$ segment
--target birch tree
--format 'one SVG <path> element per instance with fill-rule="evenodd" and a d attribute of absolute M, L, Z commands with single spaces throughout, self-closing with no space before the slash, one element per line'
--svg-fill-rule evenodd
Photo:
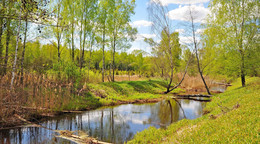
<path fill-rule="evenodd" d="M 216 40 L 217 39 L 219 43 L 215 43 L 214 47 L 224 46 L 223 47 L 226 52 L 233 50 L 235 54 L 236 52 L 239 59 L 232 62 L 232 65 L 235 65 L 240 72 L 241 83 L 243 87 L 246 86 L 246 80 L 245 78 L 247 74 L 245 70 L 249 68 L 246 62 L 250 56 L 250 53 L 257 53 L 257 48 L 259 48 L 259 10 L 260 2 L 257 0 L 233 0 L 229 1 L 219 0 L 213 0 L 210 4 L 210 8 L 212 12 L 211 16 L 208 20 L 208 28 L 212 30 L 217 29 L 218 33 L 215 35 L 206 35 L 210 37 L 214 36 Z M 255 63 L 254 65 L 259 65 L 259 63 Z M 257 60 L 257 57 L 253 58 Z"/>

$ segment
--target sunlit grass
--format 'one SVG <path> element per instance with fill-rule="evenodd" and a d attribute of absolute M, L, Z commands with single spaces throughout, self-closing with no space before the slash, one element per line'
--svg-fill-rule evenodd
<path fill-rule="evenodd" d="M 166 130 L 162 129 L 157 129 L 152 127 L 137 134 L 132 141 L 128 143 L 258 143 L 260 138 L 259 134 L 260 126 L 260 97 L 260 78 L 247 78 L 247 87 L 241 87 L 241 84 L 239 80 L 233 83 L 233 86 L 229 87 L 225 93 L 214 96 L 212 102 L 208 103 L 204 110 L 211 112 L 195 120 L 182 120 L 169 126 Z"/>
<path fill-rule="evenodd" d="M 90 84 L 88 85 L 91 92 L 95 97 L 99 98 L 100 102 L 104 105 L 108 105 L 112 103 L 122 102 L 126 101 L 130 102 L 135 100 L 152 99 L 158 98 L 162 97 L 164 91 L 166 91 L 166 82 L 161 80 L 147 80 L 145 81 L 131 81 L 113 82 L 108 82 L 96 84 Z M 175 92 L 181 91 L 181 89 L 176 89 Z"/>

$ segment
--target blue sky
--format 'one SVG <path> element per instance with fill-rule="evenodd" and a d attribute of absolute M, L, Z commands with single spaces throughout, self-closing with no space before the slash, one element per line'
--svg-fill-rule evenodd
<path fill-rule="evenodd" d="M 187 7 L 191 6 L 194 11 L 195 11 L 197 19 L 195 22 L 199 25 L 204 22 L 204 20 L 206 16 L 209 12 L 208 6 L 209 2 L 209 0 L 160 0 L 162 4 L 166 7 L 168 7 L 169 13 L 169 17 L 172 21 L 174 31 L 178 31 L 180 34 L 180 40 L 182 44 L 188 43 L 190 35 L 188 30 L 187 29 L 187 24 L 189 24 L 189 21 L 185 19 L 185 14 L 189 8 Z M 146 44 L 143 40 L 144 37 L 156 39 L 156 35 L 152 33 L 151 32 L 151 27 L 152 23 L 148 18 L 148 14 L 147 10 L 148 4 L 152 1 L 150 0 L 136 0 L 136 4 L 135 13 L 136 14 L 131 17 L 131 24 L 138 29 L 138 32 L 137 39 L 132 43 L 132 47 L 127 51 L 130 52 L 134 50 L 143 50 L 149 53 L 151 52 L 151 50 L 148 44 Z M 197 33 L 201 32 L 203 29 L 198 28 Z"/>

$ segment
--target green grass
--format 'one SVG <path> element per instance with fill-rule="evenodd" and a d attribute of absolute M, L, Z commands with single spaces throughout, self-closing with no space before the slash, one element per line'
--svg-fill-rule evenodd
<path fill-rule="evenodd" d="M 260 135 L 260 78 L 247 78 L 247 87 L 241 87 L 240 81 L 234 82 L 232 86 L 224 93 L 214 96 L 212 102 L 208 103 L 204 110 L 210 112 L 195 120 L 182 120 L 169 126 L 167 129 L 158 129 L 151 127 L 137 134 L 132 141 L 128 143 L 194 143 L 259 143 Z"/>
<path fill-rule="evenodd" d="M 99 99 L 103 106 L 104 105 L 109 105 L 113 103 L 122 102 L 122 101 L 129 102 L 136 100 L 149 99 L 159 98 L 163 96 L 162 92 L 166 91 L 167 82 L 160 80 L 148 80 L 146 81 L 131 81 L 113 82 L 108 82 L 96 84 L 88 84 L 88 87 L 92 95 Z M 173 92 L 177 92 L 181 91 L 181 89 L 177 89 Z"/>
<path fill-rule="evenodd" d="M 88 95 L 84 97 L 78 96 L 69 102 L 68 104 L 64 105 L 61 107 L 61 111 L 64 110 L 81 110 L 92 109 L 102 106 L 101 102 L 99 101 L 100 100 L 91 95 Z M 58 109 L 57 111 L 59 111 Z"/>
<path fill-rule="evenodd" d="M 140 100 L 147 99 L 145 100 L 152 99 L 160 98 L 164 95 L 162 94 L 166 89 L 166 85 L 167 85 L 166 81 L 158 80 L 148 80 L 144 81 L 132 81 L 114 82 L 96 83 L 92 83 L 88 84 L 84 94 L 79 96 L 80 95 L 72 95 L 68 101 L 68 99 L 60 105 L 58 105 L 51 110 L 57 112 L 67 110 L 81 110 L 94 109 L 99 107 L 103 105 L 103 106 L 110 105 L 119 104 L 123 102 L 133 102 L 137 100 Z M 179 92 L 184 90 L 178 89 L 177 89 L 173 92 Z"/>

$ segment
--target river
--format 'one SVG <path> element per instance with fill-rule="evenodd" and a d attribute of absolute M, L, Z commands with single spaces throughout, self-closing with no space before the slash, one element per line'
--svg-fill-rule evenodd
<path fill-rule="evenodd" d="M 90 136 L 102 141 L 116 143 L 123 143 L 131 140 L 136 133 L 153 126 L 157 128 L 165 128 L 172 123 L 183 119 L 185 114 L 187 119 L 195 119 L 201 116 L 206 103 L 202 102 L 195 101 L 189 100 L 179 100 L 179 103 L 172 99 L 170 100 L 164 100 L 156 103 L 140 104 L 126 104 L 117 106 L 109 107 L 102 107 L 98 109 L 75 114 L 65 114 L 39 123 L 39 124 L 54 130 L 68 130 L 73 131 L 82 130 Z M 60 138 L 56 138 L 57 133 L 43 128 L 33 127 L 21 127 L 23 128 L 18 128 L 0 131 L 0 143 L 12 143 L 16 144 L 20 143 L 22 144 L 29 143 L 33 144 L 50 143 L 71 143 L 71 142 Z M 180 104 L 182 107 L 181 109 Z"/>

